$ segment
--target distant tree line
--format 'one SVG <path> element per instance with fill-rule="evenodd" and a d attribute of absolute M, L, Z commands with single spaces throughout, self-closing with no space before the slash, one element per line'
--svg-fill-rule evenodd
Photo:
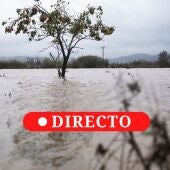
<path fill-rule="evenodd" d="M 28 57 L 26 62 L 23 62 L 15 60 L 4 61 L 0 61 L 0 69 L 25 69 L 42 68 L 55 68 L 59 67 L 59 69 L 62 65 L 62 60 L 58 60 L 55 62 L 54 63 L 53 59 L 48 57 L 42 60 L 39 59 L 41 58 L 30 58 Z M 109 65 L 109 63 L 107 59 L 104 59 L 100 57 L 95 56 L 91 56 L 89 55 L 87 56 L 83 56 L 76 59 L 74 59 L 70 60 L 68 64 L 68 68 L 107 68 Z"/>
<path fill-rule="evenodd" d="M 74 68 L 107 68 L 109 65 L 109 63 L 107 59 L 104 59 L 100 57 L 94 56 L 90 56 L 91 55 L 87 56 L 83 56 L 78 58 L 79 59 L 74 59 L 69 63 L 69 67 Z"/>
<path fill-rule="evenodd" d="M 135 61 L 127 63 L 115 63 L 109 64 L 108 60 L 97 56 L 93 56 L 89 55 L 80 57 L 76 59 L 71 59 L 68 63 L 68 68 L 161 68 L 170 67 L 170 54 L 167 53 L 169 52 L 163 51 L 159 54 L 158 60 L 153 62 L 145 61 L 146 60 Z M 0 61 L 0 69 L 22 69 L 41 68 L 61 68 L 62 66 L 62 60 L 58 60 L 54 62 L 54 61 L 52 58 L 48 57 L 42 60 L 39 59 L 41 58 L 30 58 L 28 57 L 26 62 L 23 62 L 14 60 L 4 61 Z"/>
<path fill-rule="evenodd" d="M 158 68 L 159 67 L 157 62 L 151 62 L 143 60 L 139 60 L 141 61 L 135 61 L 127 63 L 114 63 L 110 64 L 110 67 L 113 68 Z"/>
<path fill-rule="evenodd" d="M 158 65 L 161 67 L 170 67 L 170 53 L 169 55 L 167 51 L 163 51 L 159 54 Z"/>
<path fill-rule="evenodd" d="M 26 63 L 14 60 L 9 60 L 11 61 L 0 61 L 0 69 L 17 69 L 15 68 L 20 69 L 27 68 L 27 64 Z"/>

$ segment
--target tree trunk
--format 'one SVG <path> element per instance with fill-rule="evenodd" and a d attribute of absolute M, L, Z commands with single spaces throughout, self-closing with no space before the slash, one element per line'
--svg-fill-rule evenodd
<path fill-rule="evenodd" d="M 66 66 L 65 67 L 63 63 L 63 65 L 61 75 L 62 78 L 64 79 L 65 78 Z"/>
<path fill-rule="evenodd" d="M 64 59 L 61 71 L 61 76 L 64 80 L 65 78 L 66 69 L 67 67 L 68 57 L 64 58 Z"/>

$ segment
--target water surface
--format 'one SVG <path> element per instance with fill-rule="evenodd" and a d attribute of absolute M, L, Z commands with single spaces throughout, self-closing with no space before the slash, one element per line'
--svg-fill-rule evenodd
<path fill-rule="evenodd" d="M 122 88 L 122 84 L 135 81 L 137 80 L 140 84 L 142 90 L 138 97 L 132 102 L 131 111 L 140 111 L 147 112 L 152 115 L 158 112 L 162 117 L 166 117 L 167 120 L 170 120 L 169 114 L 170 110 L 170 69 L 70 69 L 67 73 L 67 80 L 65 81 L 58 79 L 56 69 L 39 70 L 0 70 L 1 76 L 4 72 L 6 77 L 0 77 L 0 152 L 0 170 L 16 170 L 20 169 L 25 170 L 61 170 L 66 170 L 70 169 L 79 170 L 79 169 L 84 170 L 90 169 L 94 162 L 96 146 L 100 143 L 107 145 L 116 133 L 74 133 L 70 132 L 66 133 L 30 133 L 23 129 L 22 124 L 22 119 L 25 113 L 32 111 L 119 111 L 122 107 L 121 103 L 122 99 L 120 95 Z M 123 74 L 123 81 L 119 80 Z"/>

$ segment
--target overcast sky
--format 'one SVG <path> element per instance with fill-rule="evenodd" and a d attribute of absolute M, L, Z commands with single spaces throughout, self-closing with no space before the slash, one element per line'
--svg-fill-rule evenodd
<path fill-rule="evenodd" d="M 105 56 L 109 58 L 127 55 L 135 53 L 141 53 L 158 54 L 162 50 L 166 50 L 170 52 L 170 0 L 70 0 L 71 8 L 79 12 L 86 7 L 89 2 L 92 5 L 100 5 L 103 7 L 104 11 L 103 19 L 105 24 L 116 27 L 116 30 L 113 35 L 109 37 L 105 37 L 104 41 L 100 42 L 90 41 L 86 41 L 80 44 L 84 49 L 73 55 L 73 57 L 89 54 L 96 55 L 101 55 L 101 46 L 106 46 L 105 52 Z M 48 55 L 47 51 L 42 53 L 40 50 L 48 45 L 48 41 L 38 42 L 29 42 L 27 37 L 23 35 L 16 36 L 11 34 L 4 34 L 4 28 L 0 25 L 0 56 L 43 56 Z M 30 6 L 33 2 L 33 0 L 0 0 L 1 4 L 0 9 L 0 22 L 16 15 L 16 9 Z M 54 3 L 56 0 L 42 0 L 45 6 L 47 6 Z"/>

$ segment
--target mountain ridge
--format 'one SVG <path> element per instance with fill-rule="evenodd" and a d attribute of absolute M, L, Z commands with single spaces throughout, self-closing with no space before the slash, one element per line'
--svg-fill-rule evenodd
<path fill-rule="evenodd" d="M 135 61 L 145 60 L 146 61 L 153 62 L 158 60 L 158 55 L 154 55 L 143 53 L 135 53 L 135 54 L 124 56 L 113 58 L 108 59 L 109 61 L 109 63 L 127 63 Z"/>

